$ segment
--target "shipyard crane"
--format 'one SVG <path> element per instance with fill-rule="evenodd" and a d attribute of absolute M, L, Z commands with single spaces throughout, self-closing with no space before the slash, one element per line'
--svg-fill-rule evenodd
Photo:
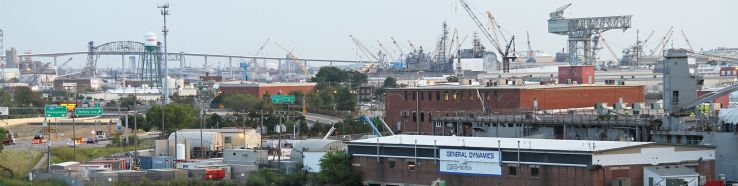
<path fill-rule="evenodd" d="M 631 19 L 632 15 L 601 17 L 579 18 L 566 18 L 563 16 L 566 9 L 572 5 L 570 4 L 566 4 L 550 13 L 550 17 L 548 21 L 548 32 L 555 34 L 568 36 L 569 59 L 569 63 L 573 65 L 593 62 L 590 51 L 592 51 L 592 35 L 602 33 L 608 30 L 617 29 L 626 30 L 631 27 Z"/>
<path fill-rule="evenodd" d="M 685 40 L 687 45 L 691 51 L 695 51 L 694 50 L 691 43 L 684 32 L 684 30 L 681 30 L 682 36 L 683 36 Z"/>
<path fill-rule="evenodd" d="M 458 0 L 462 5 L 468 14 L 472 19 L 483 34 L 495 47 L 499 55 L 502 59 L 503 65 L 503 73 L 509 73 L 509 65 L 510 61 L 514 61 L 517 57 L 514 54 L 514 48 L 512 49 L 513 56 L 509 56 L 510 51 L 509 47 L 514 46 L 513 41 L 514 43 L 514 35 L 504 50 L 498 45 L 498 41 L 487 31 L 481 21 L 477 17 L 471 9 L 466 0 Z"/>
<path fill-rule="evenodd" d="M 380 57 L 376 55 L 360 41 L 353 36 L 354 35 L 349 35 L 349 36 L 357 47 L 358 47 L 361 52 L 375 60 L 376 60 L 376 62 L 372 62 L 367 65 L 366 67 L 361 70 L 364 73 L 368 73 L 373 69 L 377 62 L 378 63 L 382 63 L 382 60 L 380 60 Z"/>
<path fill-rule="evenodd" d="M 536 61 L 534 56 L 535 54 L 533 50 L 532 49 L 530 39 L 529 33 L 530 32 L 526 31 L 527 44 L 528 50 L 527 54 L 528 56 L 528 60 L 527 58 L 526 62 L 531 63 L 535 63 Z"/>
<path fill-rule="evenodd" d="M 307 68 L 304 64 L 299 62 L 299 58 L 297 56 L 296 57 L 292 51 L 288 50 L 284 47 L 275 42 L 274 44 L 278 47 L 287 52 L 287 57 L 289 61 L 290 61 L 299 67 L 302 71 L 305 77 L 308 78 L 310 77 L 310 74 Z"/>
<path fill-rule="evenodd" d="M 267 40 L 259 47 L 257 51 L 254 55 L 255 56 L 259 56 L 263 51 L 265 46 L 269 43 L 270 39 L 271 38 L 267 38 Z M 257 69 L 259 69 L 261 68 L 259 64 L 257 63 L 256 58 L 255 58 L 251 60 L 252 65 Z"/>
<path fill-rule="evenodd" d="M 393 43 L 396 47 L 400 53 L 400 57 L 403 57 L 405 53 L 404 49 L 403 49 L 395 39 L 394 37 L 390 37 Z"/>
<path fill-rule="evenodd" d="M 384 53 L 390 57 L 390 59 L 399 59 L 397 58 L 388 50 L 387 49 L 381 42 L 382 41 L 377 40 L 377 42 L 380 47 Z"/>
<path fill-rule="evenodd" d="M 670 27 L 670 28 L 667 32 L 661 39 L 654 49 L 652 50 L 650 55 L 652 56 L 656 55 L 660 55 L 663 53 L 663 49 L 665 48 L 673 33 L 673 27 Z"/>
<path fill-rule="evenodd" d="M 487 11 L 486 14 L 488 19 L 490 23 L 490 25 L 494 39 L 495 43 L 493 43 L 497 48 L 501 48 L 500 45 L 499 41 L 500 39 L 500 34 L 498 30 L 499 26 L 496 21 L 494 17 L 492 15 L 490 11 Z M 503 35 L 503 40 L 505 39 Z M 506 40 L 505 43 L 507 43 Z"/>
<path fill-rule="evenodd" d="M 50 65 L 53 62 L 49 62 L 45 64 L 42 67 L 34 69 L 32 78 L 27 81 L 28 84 L 32 86 L 40 84 L 38 79 L 40 74 L 47 70 Z M 74 58 L 69 58 L 69 59 L 62 63 L 62 66 L 72 60 Z"/>
<path fill-rule="evenodd" d="M 408 41 L 409 45 L 413 51 L 417 51 L 417 50 L 414 44 L 409 40 Z"/>
<path fill-rule="evenodd" d="M 619 58 L 611 47 L 610 45 L 605 38 L 601 35 L 598 37 L 600 38 L 602 42 L 616 61 L 620 61 L 620 58 Z"/>
<path fill-rule="evenodd" d="M 639 45 L 640 45 L 641 48 L 645 47 L 645 45 L 652 37 L 655 32 L 656 31 L 652 31 L 646 38 L 646 39 L 641 42 L 641 41 L 636 41 L 641 43 L 636 43 Z"/>

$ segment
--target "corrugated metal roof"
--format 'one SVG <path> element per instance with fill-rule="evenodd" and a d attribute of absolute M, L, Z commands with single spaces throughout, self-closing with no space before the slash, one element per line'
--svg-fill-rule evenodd
<path fill-rule="evenodd" d="M 354 144 L 376 144 L 378 138 L 380 144 L 393 144 L 414 145 L 417 141 L 417 145 L 428 146 L 464 147 L 481 148 L 498 148 L 498 140 L 502 149 L 515 149 L 538 150 L 593 152 L 650 144 L 654 142 L 632 142 L 610 141 L 574 140 L 542 139 L 520 138 L 475 137 L 445 136 L 413 135 L 394 135 L 385 137 L 357 140 L 349 142 L 349 145 Z"/>

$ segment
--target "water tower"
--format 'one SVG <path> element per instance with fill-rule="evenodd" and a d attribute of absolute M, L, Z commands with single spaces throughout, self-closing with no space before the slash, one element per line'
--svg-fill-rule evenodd
<path fill-rule="evenodd" d="M 145 36 L 146 42 L 144 43 L 145 47 L 145 51 L 142 57 L 142 63 L 139 67 L 139 70 L 141 70 L 140 77 L 141 83 L 149 85 L 149 87 L 158 87 L 161 85 L 161 81 L 162 77 L 160 71 L 161 73 L 159 54 L 159 44 L 156 36 L 153 32 L 149 32 L 143 36 Z"/>

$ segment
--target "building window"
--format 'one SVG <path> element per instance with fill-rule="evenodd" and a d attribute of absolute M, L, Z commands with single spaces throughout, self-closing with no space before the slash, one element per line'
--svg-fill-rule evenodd
<path fill-rule="evenodd" d="M 415 169 L 415 162 L 413 161 L 407 161 L 407 165 L 408 171 L 414 171 Z"/>
<path fill-rule="evenodd" d="M 474 96 L 476 96 L 473 92 L 469 92 L 469 100 L 472 101 L 474 100 Z"/>
<path fill-rule="evenodd" d="M 390 169 L 395 169 L 396 165 L 396 163 L 395 159 L 388 159 L 388 164 Z"/>
<path fill-rule="evenodd" d="M 408 99 L 408 91 L 405 91 L 404 94 L 404 101 L 407 101 Z"/>
<path fill-rule="evenodd" d="M 485 92 L 485 98 L 487 101 L 491 100 L 491 96 L 489 92 Z"/>
<path fill-rule="evenodd" d="M 654 178 L 653 177 L 649 177 L 648 180 L 648 185 L 650 186 L 654 186 Z"/>
<path fill-rule="evenodd" d="M 677 103 L 679 102 L 679 91 L 672 91 L 672 102 Z"/>
<path fill-rule="evenodd" d="M 465 100 L 465 92 L 463 91 L 461 92 L 460 93 L 460 100 L 463 101 Z"/>
<path fill-rule="evenodd" d="M 442 123 L 440 122 L 433 122 L 435 123 L 435 127 L 442 127 Z"/>
<path fill-rule="evenodd" d="M 447 90 L 444 94 L 444 101 L 448 101 L 449 99 L 449 93 Z"/>
<path fill-rule="evenodd" d="M 425 97 L 424 96 L 424 92 L 419 92 L 418 95 L 419 93 L 419 98 L 422 102 L 423 101 Z"/>
<path fill-rule="evenodd" d="M 225 138 L 224 136 L 224 143 L 228 144 L 231 143 L 232 143 L 232 138 L 230 136 L 226 136 Z"/>
<path fill-rule="evenodd" d="M 531 176 L 534 177 L 538 177 L 540 173 L 539 167 L 531 167 Z"/>
<path fill-rule="evenodd" d="M 428 101 L 432 101 L 432 93 L 434 92 L 427 92 L 427 97 Z"/>
<path fill-rule="evenodd" d="M 457 101 L 458 100 L 459 92 L 453 92 L 453 101 Z"/>
<path fill-rule="evenodd" d="M 508 174 L 509 176 L 513 176 L 517 175 L 517 167 L 515 166 L 508 166 Z"/>
<path fill-rule="evenodd" d="M 416 122 L 417 120 L 417 113 L 413 111 L 412 114 L 413 122 Z"/>
<path fill-rule="evenodd" d="M 440 96 L 441 98 L 440 93 L 441 95 L 440 91 L 436 91 L 436 101 L 440 101 Z"/>
<path fill-rule="evenodd" d="M 429 112 L 428 115 L 428 121 L 432 121 L 433 117 L 432 119 L 432 112 Z"/>
<path fill-rule="evenodd" d="M 413 93 L 414 92 L 411 92 L 412 96 L 412 100 L 415 101 L 417 101 L 417 94 L 416 96 L 417 92 Z"/>
<path fill-rule="evenodd" d="M 425 121 L 425 113 L 424 112 L 420 112 L 420 121 L 423 122 Z"/>

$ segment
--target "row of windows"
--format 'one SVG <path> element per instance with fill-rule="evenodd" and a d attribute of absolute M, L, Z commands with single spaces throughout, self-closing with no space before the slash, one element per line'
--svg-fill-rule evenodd
<path fill-rule="evenodd" d="M 497 95 L 497 91 L 482 91 L 484 92 L 476 91 L 416 91 L 404 91 L 404 100 L 406 101 L 410 100 L 415 101 L 419 99 L 421 101 L 426 101 L 424 100 L 433 101 L 435 97 L 435 101 L 450 101 L 448 100 L 457 101 L 457 100 L 464 101 L 471 101 L 478 100 L 483 97 L 486 101 L 492 100 L 494 96 L 492 95 Z"/>
<path fill-rule="evenodd" d="M 412 114 L 412 121 L 414 122 L 418 121 L 418 115 L 417 113 L 413 111 Z M 425 120 L 425 112 L 420 112 L 420 116 L 419 120 L 422 122 L 426 121 Z M 428 121 L 432 121 L 432 114 L 430 111 L 428 114 Z"/>

